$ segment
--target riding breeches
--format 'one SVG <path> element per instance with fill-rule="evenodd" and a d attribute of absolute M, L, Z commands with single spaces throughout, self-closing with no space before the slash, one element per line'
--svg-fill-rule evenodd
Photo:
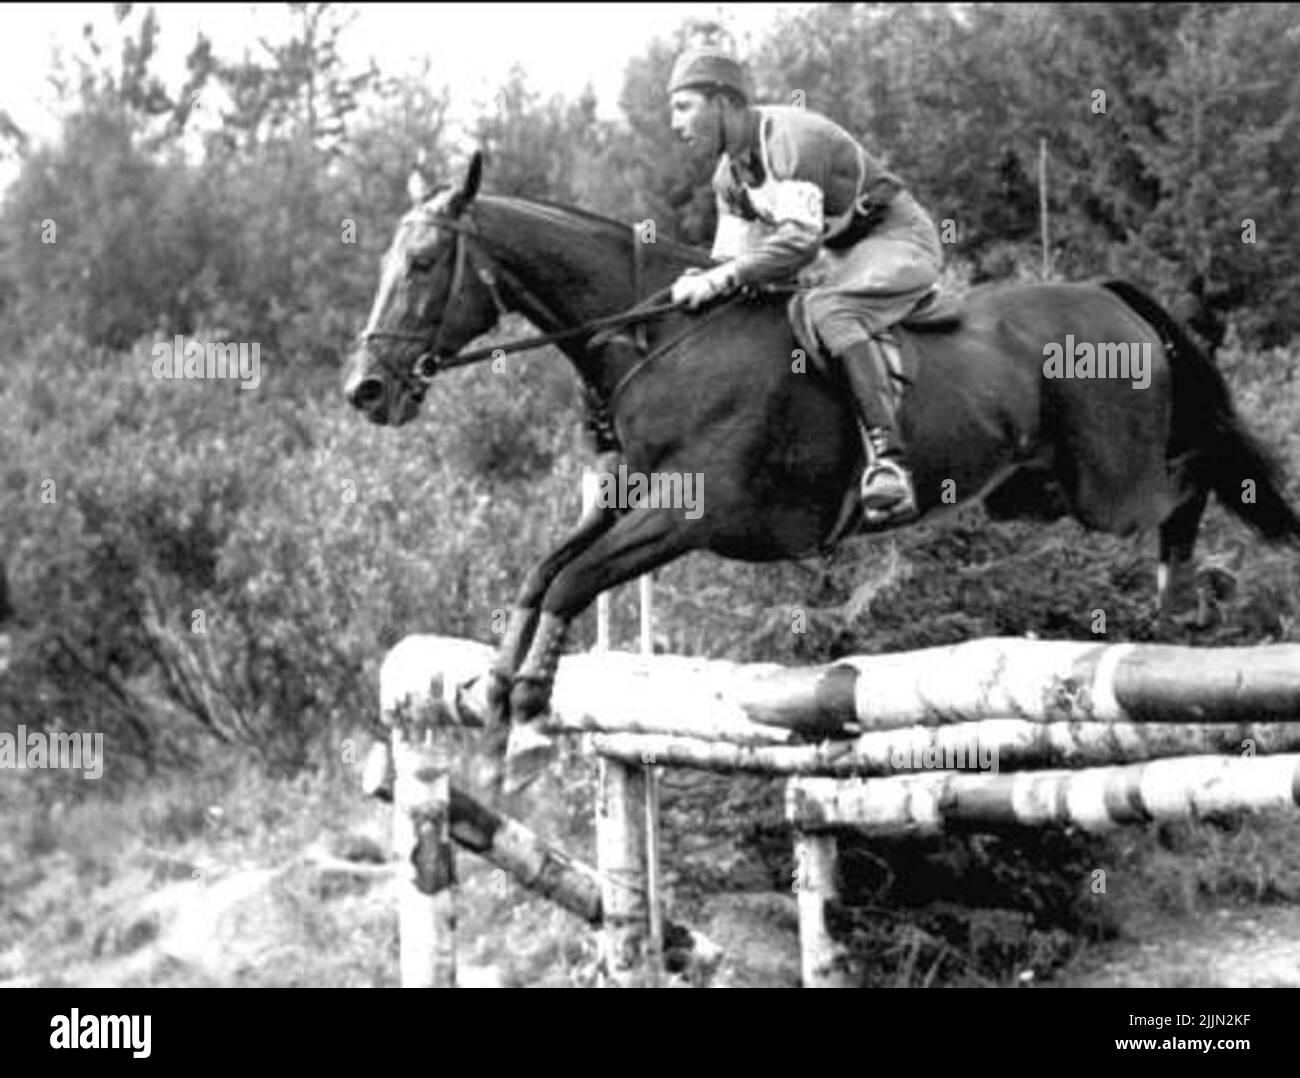
<path fill-rule="evenodd" d="M 827 348 L 835 355 L 902 320 L 933 286 L 942 266 L 942 250 L 938 234 L 931 217 L 908 192 L 899 192 L 878 225 L 854 246 L 838 251 L 823 247 L 817 258 L 800 275 L 800 282 L 809 286 L 804 300 L 806 312 Z"/>

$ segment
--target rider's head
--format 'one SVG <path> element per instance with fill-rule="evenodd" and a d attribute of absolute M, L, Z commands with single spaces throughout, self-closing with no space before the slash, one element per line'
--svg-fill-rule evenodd
<path fill-rule="evenodd" d="M 704 46 L 684 51 L 674 66 L 668 85 L 672 131 L 700 153 L 717 156 L 744 131 L 751 96 L 748 73 L 742 63 L 729 52 L 716 46 Z"/>

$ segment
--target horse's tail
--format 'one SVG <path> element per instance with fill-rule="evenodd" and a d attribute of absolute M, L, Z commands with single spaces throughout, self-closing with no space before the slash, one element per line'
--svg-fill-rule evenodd
<path fill-rule="evenodd" d="M 1269 452 L 1246 427 L 1233 405 L 1227 384 L 1213 363 L 1163 307 L 1131 282 L 1115 279 L 1101 282 L 1157 331 L 1169 356 L 1173 385 L 1173 403 L 1170 458 L 1195 453 L 1191 473 L 1199 485 L 1213 490 L 1222 505 L 1270 541 L 1300 543 L 1300 516 L 1285 498 L 1281 469 Z"/>

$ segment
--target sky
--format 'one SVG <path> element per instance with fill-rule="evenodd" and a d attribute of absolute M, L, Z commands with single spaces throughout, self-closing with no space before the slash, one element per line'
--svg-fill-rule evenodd
<path fill-rule="evenodd" d="M 712 18 L 730 28 L 742 55 L 781 14 L 810 4 L 628 3 L 482 3 L 394 4 L 356 4 L 358 16 L 343 38 L 344 60 L 360 69 L 372 55 L 383 73 L 395 76 L 418 68 L 423 57 L 431 58 L 435 83 L 450 87 L 452 120 L 467 120 L 477 107 L 489 102 L 516 62 L 524 67 L 531 87 L 547 97 L 556 92 L 573 98 L 591 81 L 602 117 L 615 118 L 625 63 L 657 36 L 667 36 L 687 17 Z M 6 4 L 0 17 L 0 105 L 28 135 L 42 142 L 57 130 L 58 107 L 46 79 L 56 47 L 70 54 L 82 49 L 82 25 L 90 23 L 105 46 L 117 41 L 112 3 Z M 237 59 L 247 48 L 256 52 L 258 37 L 281 41 L 292 24 L 285 4 L 243 4 L 157 3 L 159 23 L 158 71 L 171 90 L 181 85 L 185 59 L 200 29 L 212 40 L 216 54 Z M 137 26 L 146 5 L 136 5 L 129 23 Z"/>

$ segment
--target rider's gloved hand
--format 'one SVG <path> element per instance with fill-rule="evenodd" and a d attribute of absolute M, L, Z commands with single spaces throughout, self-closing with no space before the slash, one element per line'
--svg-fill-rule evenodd
<path fill-rule="evenodd" d="M 683 305 L 693 310 L 735 289 L 737 285 L 733 263 L 727 262 L 705 271 L 695 267 L 684 272 L 672 286 L 671 300 L 674 304 Z"/>

